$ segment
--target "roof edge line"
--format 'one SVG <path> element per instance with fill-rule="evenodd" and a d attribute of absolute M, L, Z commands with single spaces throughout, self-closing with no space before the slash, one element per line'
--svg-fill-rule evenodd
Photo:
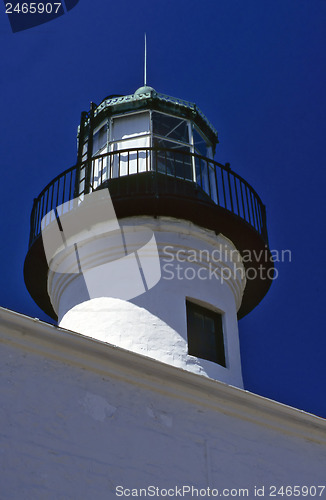
<path fill-rule="evenodd" d="M 177 397 L 245 420 L 249 420 L 261 426 L 272 428 L 288 435 L 293 435 L 319 443 L 325 443 L 326 420 L 317 416 L 255 394 L 200 375 L 195 374 L 136 353 L 75 333 L 8 309 L 0 308 L 0 341 L 8 345 L 24 349 L 34 353 L 86 368 L 93 371 L 128 380 L 131 384 L 146 386 L 148 389 L 166 393 L 171 397 Z"/>

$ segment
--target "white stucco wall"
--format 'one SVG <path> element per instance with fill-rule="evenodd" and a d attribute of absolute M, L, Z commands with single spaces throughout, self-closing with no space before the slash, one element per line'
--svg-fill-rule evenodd
<path fill-rule="evenodd" d="M 190 222 L 170 218 L 134 217 L 119 221 L 126 235 L 133 231 L 136 235 L 138 227 L 148 228 L 155 236 L 162 276 L 154 287 L 127 302 L 113 294 L 111 284 L 120 283 L 119 276 L 112 278 L 112 272 L 105 273 L 105 258 L 110 263 L 113 259 L 111 254 L 117 255 L 119 244 L 123 250 L 122 241 L 115 240 L 110 250 L 106 242 L 107 236 L 105 223 L 96 228 L 97 237 L 95 246 L 88 233 L 78 235 L 79 254 L 84 254 L 91 263 L 91 273 L 99 264 L 104 268 L 93 282 L 92 295 L 89 301 L 89 290 L 85 286 L 84 276 L 59 273 L 70 268 L 71 252 L 60 253 L 52 260 L 49 275 L 48 290 L 53 305 L 58 314 L 60 326 L 151 357 L 155 359 L 243 388 L 237 317 L 245 285 L 244 271 L 240 256 L 232 242 L 223 236 L 197 226 Z M 186 298 L 221 313 L 223 317 L 224 342 L 226 367 L 188 355 L 186 309 Z M 142 263 L 144 269 L 148 268 L 150 276 L 153 266 L 154 251 L 144 252 Z M 125 278 L 125 288 L 127 292 L 133 283 L 128 274 Z"/>
<path fill-rule="evenodd" d="M 238 489 L 248 488 L 249 498 L 253 499 L 255 486 L 265 486 L 264 498 L 268 498 L 269 487 L 273 485 L 322 485 L 325 481 L 325 462 L 326 458 L 325 421 L 200 376 L 58 329 L 35 322 L 0 313 L 0 376 L 1 396 L 0 419 L 0 465 L 1 475 L 0 498 L 6 500 L 110 500 L 116 498 L 115 489 L 119 485 L 125 488 L 145 488 L 151 485 L 161 488 L 189 485 L 198 488 Z"/>

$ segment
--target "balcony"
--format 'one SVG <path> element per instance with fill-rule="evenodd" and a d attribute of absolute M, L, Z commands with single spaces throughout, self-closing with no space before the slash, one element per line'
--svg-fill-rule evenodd
<path fill-rule="evenodd" d="M 247 182 L 228 167 L 205 157 L 178 150 L 164 149 L 145 148 L 123 150 L 108 153 L 94 157 L 90 161 L 71 167 L 58 176 L 48 184 L 34 201 L 31 218 L 30 247 L 41 232 L 41 222 L 45 215 L 55 208 L 78 197 L 82 203 L 83 195 L 98 189 L 109 187 L 112 198 L 116 199 L 134 196 L 138 198 L 140 194 L 147 197 L 164 195 L 195 199 L 202 203 L 208 203 L 220 208 L 245 222 L 260 235 L 264 242 L 268 245 L 266 222 L 265 207 L 257 193 Z"/>
<path fill-rule="evenodd" d="M 168 149 L 147 147 L 121 150 L 99 155 L 66 170 L 47 185 L 35 200 L 32 211 L 29 250 L 25 263 L 25 282 L 33 298 L 50 316 L 55 317 L 52 307 L 47 296 L 46 287 L 47 266 L 42 245 L 41 232 L 41 224 L 51 224 L 51 217 L 46 215 L 58 207 L 57 214 L 62 215 L 62 204 L 66 212 L 73 207 L 73 200 L 77 198 L 81 205 L 85 195 L 99 189 L 109 188 L 114 207 L 118 218 L 144 215 L 173 217 L 187 220 L 228 237 L 235 245 L 243 256 L 246 250 L 260 256 L 258 260 L 245 265 L 258 269 L 260 264 L 264 266 L 265 275 L 248 281 L 242 306 L 239 312 L 239 317 L 244 316 L 257 305 L 266 293 L 271 283 L 270 272 L 273 266 L 268 247 L 265 207 L 257 193 L 247 182 L 228 167 L 205 157 L 178 149 Z M 38 273 L 45 275 L 42 286 L 36 282 L 34 265 L 38 266 Z"/>

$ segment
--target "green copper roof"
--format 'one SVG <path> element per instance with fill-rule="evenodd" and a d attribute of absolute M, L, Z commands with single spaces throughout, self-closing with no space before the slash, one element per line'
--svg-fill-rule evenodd
<path fill-rule="evenodd" d="M 101 104 L 94 109 L 94 117 L 98 116 L 104 110 L 110 110 L 110 108 L 115 108 L 114 112 L 117 112 L 117 108 L 120 107 L 126 108 L 122 105 L 126 105 L 132 109 L 134 104 L 136 109 L 138 103 L 139 105 L 143 101 L 147 101 L 151 99 L 159 104 L 159 103 L 171 105 L 177 110 L 180 109 L 180 112 L 185 109 L 199 115 L 205 123 L 211 130 L 217 139 L 217 131 L 198 107 L 193 103 L 157 92 L 152 87 L 144 86 L 136 90 L 134 94 L 106 99 L 100 103 Z"/>

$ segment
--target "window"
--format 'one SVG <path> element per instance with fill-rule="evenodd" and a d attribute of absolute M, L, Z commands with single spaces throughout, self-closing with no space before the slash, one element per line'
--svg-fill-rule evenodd
<path fill-rule="evenodd" d="M 193 180 L 193 172 L 192 159 L 190 155 L 191 149 L 189 138 L 189 132 L 188 121 L 162 113 L 154 112 L 152 114 L 153 146 L 158 149 L 154 154 L 154 170 L 168 174 L 180 178 L 189 180 Z"/>
<path fill-rule="evenodd" d="M 99 151 L 105 146 L 106 146 L 107 140 L 107 124 L 103 125 L 98 131 L 94 133 L 93 138 L 93 155 L 95 154 Z"/>
<path fill-rule="evenodd" d="M 150 167 L 149 153 L 145 150 L 150 146 L 150 112 L 144 112 L 128 114 L 113 118 L 111 150 L 115 152 L 123 150 L 138 149 L 138 151 L 126 151 L 118 154 L 114 154 L 111 159 L 110 177 L 118 177 L 148 171 Z"/>
<path fill-rule="evenodd" d="M 207 157 L 208 155 L 208 151 L 209 145 L 208 143 L 195 127 L 193 127 L 193 131 L 194 149 L 195 153 L 196 153 L 202 156 Z"/>
<path fill-rule="evenodd" d="M 153 137 L 153 146 L 159 149 L 154 152 L 154 170 L 161 172 L 184 179 L 191 180 L 193 179 L 192 160 L 190 156 L 189 157 L 190 148 L 181 144 Z M 173 150 L 168 152 L 166 149 Z"/>
<path fill-rule="evenodd" d="M 189 144 L 189 134 L 188 125 L 187 121 L 168 115 L 156 112 L 152 113 L 153 134 L 158 135 L 170 140 L 183 142 Z"/>
<path fill-rule="evenodd" d="M 186 300 L 187 324 L 188 348 L 188 354 L 204 359 L 215 362 L 222 366 L 226 367 L 223 329 L 222 322 L 222 315 L 219 313 L 208 309 Z"/>
<path fill-rule="evenodd" d="M 134 138 L 138 138 L 141 136 L 148 135 L 150 132 L 150 117 L 149 112 L 142 112 L 138 113 L 127 114 L 113 118 L 112 141 L 123 141 Z M 123 143 L 119 149 L 124 149 Z M 137 145 L 133 147 L 142 147 L 142 143 L 140 146 Z"/>

